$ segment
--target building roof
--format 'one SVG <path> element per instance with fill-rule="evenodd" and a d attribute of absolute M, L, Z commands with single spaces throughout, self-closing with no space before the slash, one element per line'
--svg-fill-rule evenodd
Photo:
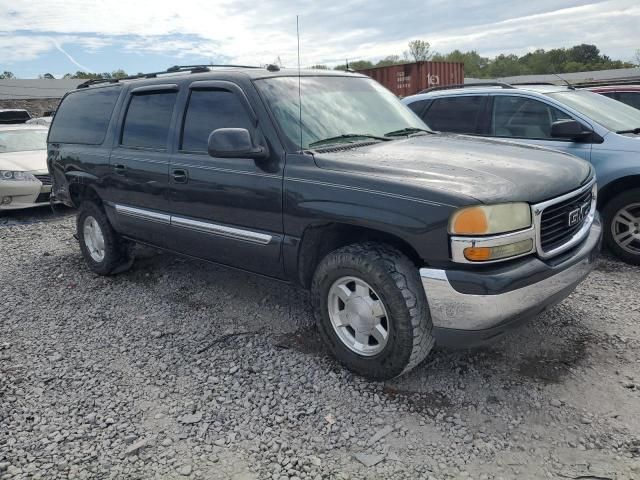
<path fill-rule="evenodd" d="M 564 79 L 571 83 L 601 82 L 627 80 L 640 80 L 640 67 L 635 68 L 617 69 L 584 72 L 562 73 L 558 75 L 562 78 L 552 74 L 536 75 L 527 75 L 504 77 L 497 79 L 487 79 L 465 78 L 465 83 L 488 82 L 495 82 L 496 80 L 507 83 L 514 84 L 512 83 L 527 84 L 545 82 L 557 84 L 562 84 Z"/>
<path fill-rule="evenodd" d="M 60 98 L 69 91 L 73 90 L 81 83 L 85 81 L 81 79 L 0 79 L 0 100 L 24 100 L 33 99 Z"/>

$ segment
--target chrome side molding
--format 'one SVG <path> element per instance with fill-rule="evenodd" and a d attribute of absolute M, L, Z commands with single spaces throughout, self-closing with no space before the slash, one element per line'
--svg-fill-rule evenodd
<path fill-rule="evenodd" d="M 262 233 L 203 221 L 189 219 L 184 217 L 176 216 L 119 204 L 114 205 L 116 213 L 123 215 L 137 218 L 204 233 L 211 234 L 262 245 L 266 245 L 270 243 L 272 239 L 272 235 Z"/>

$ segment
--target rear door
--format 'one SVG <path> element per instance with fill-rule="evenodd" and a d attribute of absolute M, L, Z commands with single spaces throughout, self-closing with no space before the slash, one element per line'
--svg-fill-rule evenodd
<path fill-rule="evenodd" d="M 171 157 L 170 174 L 170 203 L 173 249 L 187 254 L 235 267 L 273 276 L 282 276 L 283 269 L 280 254 L 282 239 L 282 183 L 284 156 L 270 147 L 270 157 L 262 160 L 242 158 L 218 158 L 209 156 L 207 148 L 209 133 L 219 128 L 246 128 L 257 142 L 266 144 L 265 131 L 242 89 L 237 84 L 227 81 L 197 81 L 191 83 L 185 96 L 176 154 Z"/>
<path fill-rule="evenodd" d="M 522 143 L 538 145 L 558 150 L 578 156 L 588 161 L 591 159 L 591 143 L 566 139 L 555 138 L 551 136 L 551 125 L 556 121 L 561 120 L 574 119 L 584 124 L 581 120 L 576 119 L 571 115 L 552 105 L 537 99 L 522 95 L 502 94 L 492 95 L 489 105 L 490 116 L 489 123 L 489 135 L 493 137 L 507 139 Z"/>
<path fill-rule="evenodd" d="M 160 246 L 165 246 L 169 225 L 168 177 L 170 136 L 171 127 L 174 122 L 174 110 L 179 86 L 173 84 L 140 87 L 132 89 L 126 101 L 115 144 L 110 157 L 110 207 L 115 226 L 120 232 L 133 238 Z"/>

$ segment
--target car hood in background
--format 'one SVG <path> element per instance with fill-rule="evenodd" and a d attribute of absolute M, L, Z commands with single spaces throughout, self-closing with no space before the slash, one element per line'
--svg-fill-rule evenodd
<path fill-rule="evenodd" d="M 592 175 L 592 169 L 589 163 L 571 155 L 535 146 L 523 146 L 506 142 L 459 135 L 441 134 L 429 134 L 367 146 L 329 152 L 314 152 L 316 164 L 321 168 L 344 171 L 371 176 L 383 177 L 400 182 L 430 189 L 443 190 L 450 194 L 468 196 L 487 203 L 518 201 L 535 203 L 555 197 L 576 189 L 588 182 Z"/>
<path fill-rule="evenodd" d="M 34 151 L 24 151 L 16 152 L 0 153 L 0 170 L 25 171 L 47 171 L 47 166 L 46 162 L 47 156 L 47 150 L 36 150 Z"/>

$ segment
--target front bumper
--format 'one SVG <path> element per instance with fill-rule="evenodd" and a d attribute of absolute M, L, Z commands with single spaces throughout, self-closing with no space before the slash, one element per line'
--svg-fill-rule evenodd
<path fill-rule="evenodd" d="M 567 297 L 592 270 L 601 247 L 602 229 L 597 213 L 590 232 L 584 241 L 572 250 L 547 261 L 531 256 L 502 267 L 498 266 L 482 272 L 421 268 L 420 275 L 429 306 L 437 343 L 451 345 L 469 345 L 481 343 L 501 335 L 509 329 L 538 314 Z"/>
<path fill-rule="evenodd" d="M 13 210 L 49 204 L 49 198 L 51 190 L 51 185 L 44 185 L 39 181 L 30 181 L 0 180 L 0 211 L 5 210 Z M 9 203 L 3 203 L 3 199 L 9 199 Z"/>

